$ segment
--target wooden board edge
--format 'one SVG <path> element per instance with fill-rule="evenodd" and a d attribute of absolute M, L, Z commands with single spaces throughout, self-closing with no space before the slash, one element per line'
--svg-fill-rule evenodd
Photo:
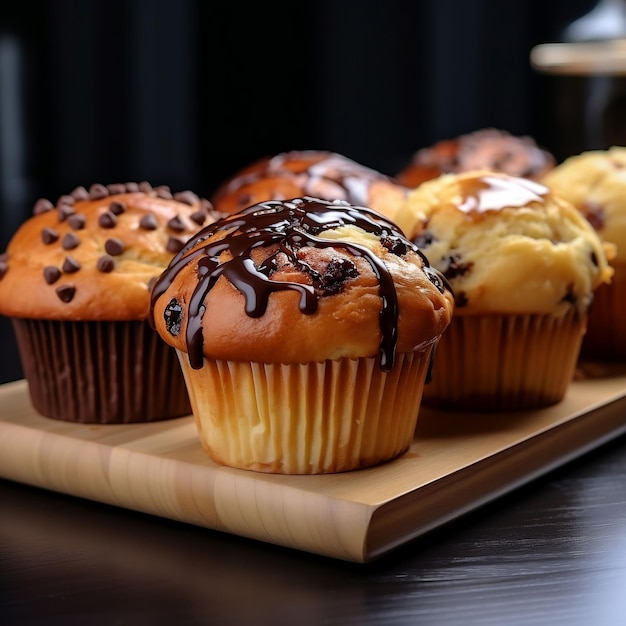
<path fill-rule="evenodd" d="M 365 539 L 374 507 L 364 504 L 312 492 L 304 492 L 295 486 L 259 481 L 255 474 L 221 467 L 217 470 L 180 461 L 174 461 L 122 448 L 111 448 L 101 443 L 74 439 L 63 434 L 37 433 L 31 428 L 15 424 L 0 423 L 0 478 L 96 502 L 186 523 L 211 530 L 232 534 L 345 561 L 363 562 Z"/>
<path fill-rule="evenodd" d="M 621 396 L 612 402 L 597 407 L 488 457 L 470 467 L 444 477 L 378 507 L 373 513 L 367 535 L 363 558 L 364 562 L 374 560 L 518 488 L 626 433 L 626 396 Z M 454 507 L 449 506 L 450 499 L 457 501 Z"/>

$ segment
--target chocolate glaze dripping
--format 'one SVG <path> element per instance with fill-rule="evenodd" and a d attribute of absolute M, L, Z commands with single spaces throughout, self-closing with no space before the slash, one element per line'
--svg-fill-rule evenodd
<path fill-rule="evenodd" d="M 299 263 L 297 252 L 302 247 L 340 248 L 367 261 L 378 279 L 383 306 L 379 318 L 382 335 L 380 347 L 380 368 L 387 371 L 393 367 L 397 340 L 398 303 L 394 282 L 384 263 L 366 247 L 350 242 L 323 239 L 317 236 L 321 232 L 343 225 L 352 224 L 368 232 L 392 241 L 399 240 L 405 245 L 397 247 L 404 251 L 412 250 L 421 256 L 429 278 L 442 292 L 445 287 L 445 279 L 429 267 L 426 258 L 412 243 L 405 239 L 399 228 L 371 209 L 353 206 L 341 201 L 331 202 L 308 197 L 285 201 L 269 201 L 255 205 L 231 217 L 215 222 L 194 236 L 176 256 L 154 286 L 152 293 L 152 305 L 166 291 L 182 268 L 195 261 L 198 283 L 188 304 L 186 338 L 190 365 L 194 368 L 201 368 L 203 361 L 202 317 L 204 313 L 204 299 L 222 274 L 244 295 L 246 315 L 257 317 L 264 315 L 271 293 L 284 290 L 294 290 L 300 293 L 299 308 L 305 314 L 313 314 L 317 309 L 318 296 L 311 285 L 269 279 L 276 255 L 283 252 L 297 267 Z M 278 251 L 259 266 L 255 264 L 250 255 L 254 248 L 278 245 Z M 201 246 L 200 244 L 219 232 L 226 232 L 224 239 Z M 233 258 L 220 263 L 220 254 L 228 249 Z"/>

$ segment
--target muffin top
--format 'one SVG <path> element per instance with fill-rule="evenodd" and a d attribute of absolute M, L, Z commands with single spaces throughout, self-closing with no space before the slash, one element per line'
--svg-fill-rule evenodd
<path fill-rule="evenodd" d="M 152 283 L 189 238 L 205 224 L 214 221 L 217 215 L 208 202 L 189 191 L 172 194 L 167 186 L 152 187 L 146 182 L 107 185 L 94 184 L 88 190 L 80 186 L 70 194 L 61 196 L 55 205 L 42 198 L 34 207 L 34 215 L 23 223 L 9 242 L 6 252 L 0 255 L 0 314 L 12 317 L 58 320 L 139 320 L 147 318 L 150 304 L 149 291 Z"/>
<path fill-rule="evenodd" d="M 485 170 L 458 174 L 449 174 L 425 183 L 410 193 L 398 217 L 398 223 L 427 257 L 432 266 L 440 270 L 449 281 L 455 294 L 455 314 L 563 314 L 574 305 L 581 314 L 587 311 L 594 289 L 603 282 L 608 282 L 612 273 L 602 241 L 587 220 L 571 204 L 552 193 L 546 186 L 528 179 Z"/>
<path fill-rule="evenodd" d="M 542 182 L 551 188 L 562 197 L 571 202 L 591 223 L 604 241 L 617 245 L 615 261 L 626 264 L 626 147 L 613 147 L 605 151 L 591 151 L 570 157 L 545 176 Z"/>
<path fill-rule="evenodd" d="M 499 129 L 487 128 L 463 135 L 453 139 L 443 140 L 416 152 L 409 163 L 397 174 L 397 180 L 408 187 L 414 188 L 423 182 L 437 177 L 445 173 L 458 173 L 481 169 L 485 169 L 533 179 L 538 179 L 555 166 L 555 158 L 550 152 L 538 146 L 532 137 L 514 135 Z"/>
<path fill-rule="evenodd" d="M 187 354 L 192 368 L 202 367 L 203 358 L 274 363 L 309 363 L 342 358 L 379 357 L 381 369 L 391 369 L 397 351 L 410 352 L 437 340 L 449 323 L 454 300 L 443 278 L 391 222 L 373 210 L 338 201 L 332 202 L 304 196 L 288 201 L 271 201 L 260 203 L 206 227 L 188 242 L 155 284 L 152 296 L 154 325 L 164 341 Z"/>
<path fill-rule="evenodd" d="M 355 205 L 372 207 L 390 217 L 404 197 L 406 189 L 388 176 L 337 153 L 318 150 L 294 150 L 259 159 L 236 173 L 216 190 L 211 199 L 216 209 L 223 213 L 232 214 L 257 203 L 270 200 L 284 200 L 305 196 L 313 196 L 327 200 L 343 200 Z"/>

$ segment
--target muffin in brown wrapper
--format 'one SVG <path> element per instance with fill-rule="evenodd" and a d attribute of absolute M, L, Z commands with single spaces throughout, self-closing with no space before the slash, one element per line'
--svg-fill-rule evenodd
<path fill-rule="evenodd" d="M 10 240 L 7 250 L 0 257 L 0 313 L 13 320 L 21 361 L 35 409 L 44 416 L 56 419 L 88 423 L 124 423 L 159 420 L 189 414 L 191 410 L 182 374 L 174 350 L 165 344 L 147 323 L 152 283 L 189 238 L 205 224 L 213 222 L 218 217 L 209 203 L 190 191 L 172 194 L 167 186 L 153 187 L 146 182 L 80 187 L 53 203 L 43 199 L 36 202 L 32 217 L 24 222 Z"/>
<path fill-rule="evenodd" d="M 424 391 L 423 404 L 464 410 L 495 410 L 536 409 L 556 403 L 563 398 L 572 379 L 595 291 L 610 280 L 612 274 L 602 241 L 590 224 L 573 205 L 553 193 L 544 185 L 528 179 L 486 170 L 449 174 L 423 184 L 411 193 L 399 216 L 399 223 L 418 245 L 431 264 L 447 277 L 455 294 L 454 316 L 436 351 L 432 381 Z"/>
<path fill-rule="evenodd" d="M 581 350 L 581 359 L 614 361 L 626 359 L 626 317 L 624 312 L 626 301 L 626 264 L 611 261 L 614 273 L 610 284 L 600 286 L 597 290 L 589 314 L 589 320 L 586 333 L 583 339 Z"/>
<path fill-rule="evenodd" d="M 85 423 L 130 423 L 152 421 L 191 414 L 191 408 L 183 377 L 181 376 L 175 352 L 161 340 L 145 321 L 113 322 L 72 322 L 20 319 L 13 318 L 13 324 L 33 405 L 36 410 L 49 417 L 60 420 Z"/>
<path fill-rule="evenodd" d="M 563 398 L 573 377 L 587 320 L 571 309 L 561 318 L 550 315 L 510 315 L 456 316 L 437 346 L 437 357 L 433 362 L 432 381 L 425 387 L 423 404 L 441 409 L 497 411 L 526 410 L 555 404 Z"/>
<path fill-rule="evenodd" d="M 623 312 L 626 299 L 626 175 L 626 146 L 614 146 L 606 150 L 592 150 L 571 156 L 544 177 L 543 182 L 560 196 L 573 204 L 589 221 L 605 244 L 614 273 L 610 284 L 604 285 L 598 289 L 589 314 L 588 329 L 581 346 L 581 360 L 626 360 L 626 317 Z"/>

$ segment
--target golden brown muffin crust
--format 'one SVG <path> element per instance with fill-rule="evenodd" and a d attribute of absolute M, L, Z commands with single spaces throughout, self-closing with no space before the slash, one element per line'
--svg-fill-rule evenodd
<path fill-rule="evenodd" d="M 377 356 L 392 334 L 393 351 L 409 352 L 437 340 L 449 323 L 452 311 L 452 296 L 439 274 L 430 268 L 422 255 L 402 236 L 395 226 L 374 212 L 339 202 L 332 203 L 305 197 L 288 202 L 265 202 L 201 231 L 177 257 L 156 284 L 153 294 L 154 326 L 166 342 L 189 355 L 199 368 L 198 353 L 209 359 L 274 363 L 309 363 L 333 359 Z M 387 319 L 397 305 L 397 320 Z M 346 212 L 351 217 L 345 221 L 336 220 Z"/>
<path fill-rule="evenodd" d="M 149 311 L 149 287 L 174 255 L 201 226 L 215 220 L 217 215 L 208 202 L 189 191 L 173 194 L 164 186 L 152 188 L 148 183 L 128 183 L 116 185 L 94 185 L 88 190 L 81 187 L 60 198 L 55 205 L 44 199 L 36 203 L 33 216 L 18 229 L 0 260 L 0 314 L 12 317 L 60 320 L 133 320 L 146 319 Z"/>

